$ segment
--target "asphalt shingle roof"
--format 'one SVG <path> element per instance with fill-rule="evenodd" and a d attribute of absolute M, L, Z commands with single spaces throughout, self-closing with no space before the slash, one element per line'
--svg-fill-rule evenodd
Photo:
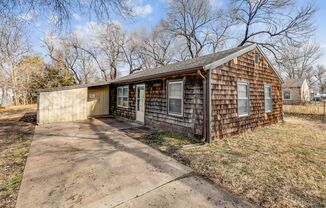
<path fill-rule="evenodd" d="M 51 88 L 45 89 L 40 89 L 35 92 L 39 93 L 73 89 L 89 87 L 105 85 L 112 83 L 118 83 L 116 84 L 122 83 L 141 80 L 145 80 L 151 78 L 158 78 L 165 75 L 170 74 L 187 73 L 185 72 L 191 71 L 195 69 L 202 69 L 206 66 L 213 63 L 224 59 L 230 56 L 234 55 L 244 49 L 251 50 L 249 47 L 253 47 L 253 44 L 244 46 L 238 47 L 203 56 L 192 59 L 171 64 L 151 69 L 140 71 L 117 79 L 113 81 L 88 84 L 77 85 L 64 87 Z"/>
<path fill-rule="evenodd" d="M 117 83 L 136 80 L 143 79 L 145 79 L 149 77 L 155 76 L 159 77 L 160 76 L 167 73 L 180 72 L 185 72 L 188 70 L 192 70 L 194 69 L 203 67 L 214 62 L 218 61 L 235 53 L 252 45 L 245 45 L 247 46 L 238 47 L 211 54 L 184 61 L 179 62 L 159 67 L 151 69 L 149 69 L 137 72 L 117 79 L 111 83 Z"/>
<path fill-rule="evenodd" d="M 304 84 L 302 83 L 306 80 L 303 78 L 299 79 L 288 79 L 284 81 L 283 87 L 287 88 L 300 87 Z"/>

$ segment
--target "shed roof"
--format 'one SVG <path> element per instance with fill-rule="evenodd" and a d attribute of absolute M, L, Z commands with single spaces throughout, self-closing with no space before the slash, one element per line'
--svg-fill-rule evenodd
<path fill-rule="evenodd" d="M 215 53 L 199 57 L 192 59 L 171 64 L 151 69 L 141 71 L 119 78 L 111 83 L 121 83 L 146 79 L 160 77 L 166 75 L 172 75 L 176 74 L 189 72 L 197 69 L 203 69 L 215 63 L 217 63 L 217 66 L 222 64 L 240 55 L 256 48 L 256 44 L 247 45 L 230 49 Z"/>
<path fill-rule="evenodd" d="M 299 78 L 301 79 L 288 79 L 284 81 L 283 87 L 288 88 L 292 88 L 301 87 L 303 84 L 305 80 L 304 78 Z"/>
<path fill-rule="evenodd" d="M 37 93 L 46 92 L 52 92 L 56 91 L 69 90 L 82 88 L 93 87 L 107 85 L 111 83 L 109 82 L 100 82 L 98 83 L 83 84 L 77 85 L 67 86 L 51 88 L 41 89 L 36 90 Z"/>

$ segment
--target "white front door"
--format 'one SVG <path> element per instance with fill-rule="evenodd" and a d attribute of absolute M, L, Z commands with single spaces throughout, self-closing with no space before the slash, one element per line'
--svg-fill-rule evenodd
<path fill-rule="evenodd" d="M 144 123 L 145 109 L 145 85 L 143 84 L 141 85 L 136 85 L 136 120 L 141 122 Z"/>

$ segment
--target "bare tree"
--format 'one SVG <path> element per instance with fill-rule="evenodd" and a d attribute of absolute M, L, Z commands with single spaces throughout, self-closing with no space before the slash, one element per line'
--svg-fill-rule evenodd
<path fill-rule="evenodd" d="M 283 47 L 282 51 L 282 55 L 279 60 L 279 63 L 281 71 L 287 78 L 307 78 L 310 84 L 312 80 L 314 73 L 314 65 L 321 56 L 320 46 L 314 42 L 307 41 L 301 45 L 295 46 L 292 45 Z"/>
<path fill-rule="evenodd" d="M 116 24 L 112 23 L 106 23 L 103 28 L 104 29 L 98 30 L 96 35 L 98 39 L 98 45 L 97 47 L 101 52 L 104 56 L 106 61 L 108 64 L 110 71 L 110 80 L 113 80 L 117 78 L 118 65 L 122 58 L 121 59 L 123 45 L 125 42 L 125 35 L 121 30 L 120 26 Z"/>
<path fill-rule="evenodd" d="M 314 4 L 309 3 L 305 3 L 301 8 L 297 8 L 297 1 L 291 0 L 230 0 L 232 10 L 235 15 L 232 17 L 238 20 L 239 30 L 242 28 L 239 38 L 239 47 L 247 43 L 257 43 L 269 51 L 273 53 L 276 58 L 277 56 L 277 52 L 281 51 L 280 47 L 284 44 L 290 44 L 294 45 L 300 43 L 301 40 L 312 34 L 315 29 L 315 27 L 312 21 L 313 16 L 316 12 L 316 8 Z"/>
<path fill-rule="evenodd" d="M 169 64 L 170 63 L 174 61 L 175 57 L 176 48 L 174 46 L 174 37 L 160 25 L 159 25 L 155 27 L 154 27 L 152 32 L 143 38 L 142 42 L 141 53 L 140 51 L 145 67 L 145 68 L 149 68 L 156 67 Z M 145 63 L 146 60 L 149 63 Z"/>
<path fill-rule="evenodd" d="M 323 65 L 318 65 L 316 68 L 314 76 L 316 80 L 317 85 L 320 91 L 321 92 L 325 92 L 326 90 L 326 67 Z"/>
<path fill-rule="evenodd" d="M 82 82 L 85 84 L 93 82 L 96 80 L 97 80 L 95 64 L 94 63 L 93 56 L 89 53 L 79 48 L 79 55 L 77 64 L 80 72 L 82 76 Z"/>
<path fill-rule="evenodd" d="M 9 89 L 12 91 L 14 103 L 19 104 L 18 80 L 17 79 L 17 66 L 21 58 L 26 54 L 27 54 L 30 49 L 28 42 L 23 36 L 24 32 L 24 26 L 20 23 L 14 18 L 3 18 L 0 23 L 0 69 L 4 78 L 3 82 L 5 86 L 3 86 L 3 92 L 7 92 Z"/>
<path fill-rule="evenodd" d="M 208 0 L 177 0 L 175 1 L 171 1 L 167 19 L 163 23 L 166 29 L 172 33 L 176 37 L 182 38 L 186 47 L 189 57 L 192 58 L 198 57 L 202 53 L 207 53 L 212 45 L 215 51 L 218 45 L 223 44 L 224 38 L 227 30 L 232 24 L 232 19 L 230 20 L 225 14 L 223 17 L 223 12 L 216 8 L 211 7 Z"/>
<path fill-rule="evenodd" d="M 76 40 L 75 41 L 75 37 L 69 36 L 71 37 L 61 37 L 56 39 L 52 36 L 51 35 L 44 38 L 43 42 L 46 47 L 47 48 L 49 57 L 54 61 L 60 64 L 61 65 L 63 70 L 71 71 L 70 72 L 74 74 L 75 82 L 81 85 L 82 81 L 82 80 L 80 75 L 77 70 L 77 61 L 79 57 L 79 52 L 77 48 L 72 46 Z"/>
<path fill-rule="evenodd" d="M 32 11 L 39 15 L 47 16 L 50 14 L 55 17 L 55 22 L 58 26 L 62 26 L 65 23 L 69 22 L 73 14 L 76 12 L 89 14 L 91 18 L 92 17 L 96 17 L 96 19 L 100 21 L 109 19 L 113 14 L 123 16 L 132 15 L 132 11 L 128 4 L 131 3 L 127 0 L 69 0 L 30 0 L 26 1 L 16 0 L 7 0 L 3 1 L 0 1 L 0 14 L 8 16 L 15 16 Z"/>
<path fill-rule="evenodd" d="M 136 32 L 132 32 L 128 34 L 127 34 L 125 39 L 125 43 L 123 44 L 122 45 L 122 50 L 124 59 L 123 59 L 125 63 L 129 66 L 129 74 L 131 74 L 134 72 L 143 68 L 143 64 L 142 64 L 140 51 L 141 49 L 141 40 Z"/>

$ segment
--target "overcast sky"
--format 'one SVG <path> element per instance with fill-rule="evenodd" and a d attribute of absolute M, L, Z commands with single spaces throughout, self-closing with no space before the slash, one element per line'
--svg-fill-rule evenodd
<path fill-rule="evenodd" d="M 166 15 L 167 7 L 167 2 L 173 0 L 134 0 L 133 3 L 133 9 L 135 13 L 135 18 L 131 20 L 113 16 L 111 21 L 113 21 L 121 25 L 124 30 L 133 30 L 146 29 L 150 30 L 151 27 L 159 22 Z M 33 11 L 21 15 L 21 18 L 23 18 L 29 22 L 29 36 L 35 53 L 43 56 L 46 49 L 42 47 L 41 40 L 44 35 L 56 27 L 51 23 L 55 18 L 50 15 L 48 17 L 40 18 L 41 17 L 36 18 L 37 14 L 34 14 Z M 326 65 L 326 0 L 316 0 L 319 10 L 315 18 L 316 24 L 318 28 L 315 39 L 320 43 L 324 54 L 318 63 Z M 96 20 L 92 20 L 86 15 L 74 13 L 71 22 L 70 27 L 76 30 L 87 38 L 93 32 L 88 28 L 90 28 L 99 24 Z M 210 0 L 211 5 L 219 7 L 225 5 L 224 0 Z M 304 2 L 307 0 L 297 0 L 300 2 Z"/>

